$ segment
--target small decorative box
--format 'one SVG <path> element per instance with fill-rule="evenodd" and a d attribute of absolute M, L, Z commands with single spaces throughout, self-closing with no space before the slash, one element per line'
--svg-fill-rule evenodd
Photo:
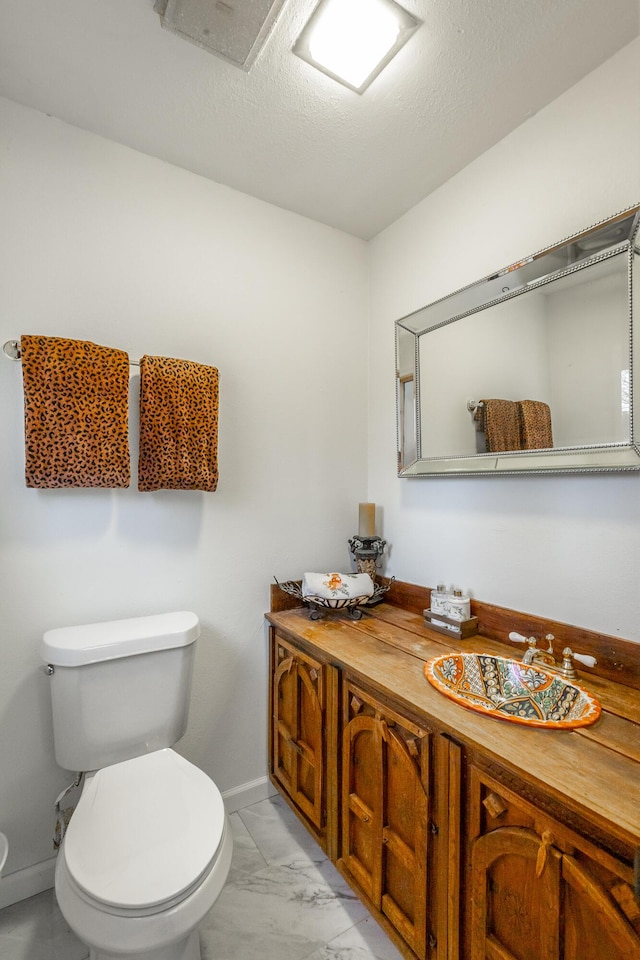
<path fill-rule="evenodd" d="M 452 638 L 461 639 L 471 636 L 477 633 L 478 629 L 478 618 L 474 616 L 462 621 L 446 616 L 439 612 L 434 612 L 429 609 L 424 609 L 423 614 L 427 626 L 434 630 Z"/>

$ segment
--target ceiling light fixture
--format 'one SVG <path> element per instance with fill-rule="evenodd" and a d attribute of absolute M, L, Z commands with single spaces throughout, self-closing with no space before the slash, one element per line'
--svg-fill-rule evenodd
<path fill-rule="evenodd" d="M 362 93 L 389 62 L 421 23 L 392 0 L 321 0 L 293 48 L 295 54 L 329 76 L 358 93 Z"/>

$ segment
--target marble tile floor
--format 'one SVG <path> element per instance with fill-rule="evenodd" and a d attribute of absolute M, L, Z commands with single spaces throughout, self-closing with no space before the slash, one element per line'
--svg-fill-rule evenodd
<path fill-rule="evenodd" d="M 242 809 L 230 816 L 234 837 L 234 853 L 229 879 L 219 899 L 201 925 L 202 960 L 402 960 L 400 953 L 365 909 L 279 795 Z M 57 907 L 52 889 L 0 911 L 0 959 L 5 960 L 86 960 L 88 952 L 69 929 Z"/>

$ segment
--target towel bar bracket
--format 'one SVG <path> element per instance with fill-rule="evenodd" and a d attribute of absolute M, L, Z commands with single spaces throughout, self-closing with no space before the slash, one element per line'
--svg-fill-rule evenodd
<path fill-rule="evenodd" d="M 8 358 L 15 361 L 20 361 L 22 352 L 19 341 L 15 340 L 8 340 L 3 345 L 3 351 Z"/>

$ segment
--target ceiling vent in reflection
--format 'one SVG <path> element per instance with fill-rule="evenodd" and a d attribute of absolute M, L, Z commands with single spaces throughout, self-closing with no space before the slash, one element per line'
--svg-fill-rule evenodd
<path fill-rule="evenodd" d="M 155 0 L 154 8 L 159 15 L 163 27 L 209 51 L 248 72 L 265 43 L 285 0 Z"/>

